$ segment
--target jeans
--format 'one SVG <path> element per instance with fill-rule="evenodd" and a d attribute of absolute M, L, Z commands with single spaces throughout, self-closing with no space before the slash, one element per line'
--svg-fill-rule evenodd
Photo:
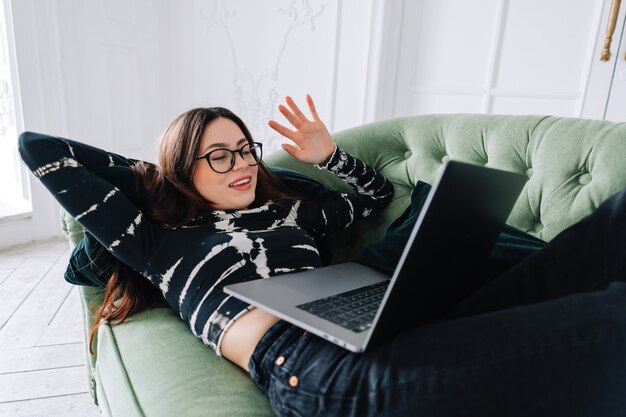
<path fill-rule="evenodd" d="M 360 354 L 350 352 L 287 323 L 280 321 L 263 336 L 250 359 L 250 376 L 266 395 L 274 412 L 280 416 L 539 416 L 626 416 L 626 194 L 625 190 L 608 199 L 589 216 L 560 234 L 544 247 L 488 282 L 436 320 L 397 335 L 385 343 Z M 415 302 L 430 299 L 430 294 L 415 294 Z"/>

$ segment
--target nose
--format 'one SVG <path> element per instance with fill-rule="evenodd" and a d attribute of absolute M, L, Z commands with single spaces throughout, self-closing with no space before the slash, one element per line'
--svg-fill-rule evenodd
<path fill-rule="evenodd" d="M 245 168 L 249 166 L 248 162 L 245 160 L 241 151 L 240 151 L 233 153 L 234 161 L 233 170 L 239 170 Z"/>

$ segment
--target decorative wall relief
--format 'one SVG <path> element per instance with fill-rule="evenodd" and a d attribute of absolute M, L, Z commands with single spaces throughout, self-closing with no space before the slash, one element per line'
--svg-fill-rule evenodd
<path fill-rule="evenodd" d="M 279 149 L 281 141 L 273 131 L 267 127 L 267 120 L 277 116 L 276 108 L 285 93 L 284 88 L 279 88 L 282 80 L 288 76 L 292 78 L 298 74 L 286 74 L 282 71 L 286 60 L 299 60 L 298 54 L 306 54 L 312 51 L 302 50 L 285 57 L 289 46 L 294 53 L 294 36 L 298 32 L 307 31 L 310 37 L 316 37 L 316 21 L 325 10 L 324 5 L 317 1 L 303 0 L 278 1 L 274 0 L 261 2 L 250 0 L 229 1 L 218 0 L 200 10 L 200 17 L 204 23 L 206 33 L 226 40 L 225 45 L 210 45 L 207 49 L 209 54 L 214 54 L 216 65 L 232 65 L 232 78 L 228 80 L 214 80 L 215 88 L 227 89 L 232 101 L 232 108 L 246 123 L 258 141 L 264 142 L 266 153 Z M 255 33 L 254 39 L 250 39 L 250 33 Z M 215 56 L 216 49 L 222 52 Z M 203 50 L 199 44 L 196 50 Z"/>

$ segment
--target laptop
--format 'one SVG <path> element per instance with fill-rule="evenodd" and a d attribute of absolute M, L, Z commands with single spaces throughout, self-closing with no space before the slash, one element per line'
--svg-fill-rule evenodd
<path fill-rule="evenodd" d="M 350 262 L 225 286 L 225 292 L 275 315 L 282 319 L 354 352 L 362 352 L 404 331 L 440 318 L 447 311 L 470 294 L 492 248 L 527 179 L 521 174 L 450 160 L 441 167 L 424 204 L 394 272 L 391 277 L 361 264 Z"/>

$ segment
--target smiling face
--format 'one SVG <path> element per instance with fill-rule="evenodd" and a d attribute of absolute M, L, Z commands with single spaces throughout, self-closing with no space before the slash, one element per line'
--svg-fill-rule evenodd
<path fill-rule="evenodd" d="M 257 182 L 258 166 L 251 166 L 237 153 L 233 169 L 225 173 L 216 173 L 204 158 L 197 160 L 193 175 L 193 183 L 198 192 L 217 210 L 239 210 L 248 208 L 255 199 Z M 225 117 L 220 117 L 207 124 L 202 134 L 200 147 L 196 156 L 204 155 L 214 149 L 224 148 L 236 151 L 248 142 L 244 134 L 237 124 Z"/>

